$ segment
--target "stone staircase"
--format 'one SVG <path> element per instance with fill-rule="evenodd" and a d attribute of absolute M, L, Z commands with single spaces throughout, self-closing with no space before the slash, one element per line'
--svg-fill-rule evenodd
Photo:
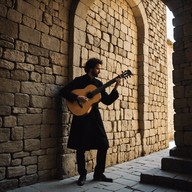
<path fill-rule="evenodd" d="M 140 177 L 140 181 L 141 183 L 158 185 L 161 186 L 170 188 L 175 189 L 188 191 L 192 191 L 192 159 L 189 159 L 178 157 L 169 156 L 169 157 L 162 158 L 161 163 L 161 169 L 157 168 L 152 169 L 149 171 L 142 173 Z"/>

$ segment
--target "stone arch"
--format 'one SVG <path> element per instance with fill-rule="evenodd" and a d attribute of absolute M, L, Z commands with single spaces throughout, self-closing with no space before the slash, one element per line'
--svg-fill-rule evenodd
<path fill-rule="evenodd" d="M 71 19 L 70 17 L 71 24 L 69 30 L 70 28 L 70 43 L 72 43 L 71 49 L 70 50 L 70 54 L 69 59 L 70 57 L 69 63 L 71 67 L 76 65 L 76 60 L 73 53 L 77 54 L 76 49 L 76 45 L 79 44 L 83 44 L 84 43 L 82 39 L 76 37 L 79 37 L 78 29 L 84 31 L 85 33 L 85 29 L 86 25 L 85 21 L 89 7 L 93 4 L 94 0 L 86 1 L 88 0 L 78 0 L 80 1 L 73 2 L 71 8 L 71 15 L 70 13 Z M 137 61 L 147 63 L 147 59 L 146 54 L 148 50 L 148 26 L 147 17 L 142 2 L 138 0 L 127 0 L 128 5 L 129 4 L 133 11 L 136 21 L 138 28 L 139 36 L 138 40 L 139 48 L 138 54 L 139 52 L 138 58 L 140 59 Z M 71 74 L 73 78 L 74 77 L 73 70 L 71 70 Z M 143 55 L 143 57 L 139 56 Z"/>
<path fill-rule="evenodd" d="M 148 153 L 145 148 L 144 137 L 145 126 L 144 119 L 144 111 L 147 111 L 148 95 L 148 82 L 146 74 L 148 70 L 148 25 L 147 18 L 144 7 L 141 1 L 137 0 L 126 0 L 130 6 L 133 12 L 136 21 L 138 32 L 138 58 L 137 58 L 139 70 L 138 71 L 138 91 L 139 99 L 138 97 L 139 109 L 138 111 L 139 115 L 139 127 L 141 136 L 142 148 L 142 154 Z M 72 79 L 76 76 L 75 71 L 78 71 L 80 53 L 78 48 L 80 44 L 82 47 L 85 43 L 85 39 L 79 38 L 83 36 L 81 36 L 80 32 L 85 32 L 86 24 L 85 20 L 89 9 L 92 4 L 93 4 L 94 0 L 80 0 L 73 3 L 71 12 L 70 40 L 69 62 L 70 70 L 69 68 L 70 74 L 70 78 Z"/>

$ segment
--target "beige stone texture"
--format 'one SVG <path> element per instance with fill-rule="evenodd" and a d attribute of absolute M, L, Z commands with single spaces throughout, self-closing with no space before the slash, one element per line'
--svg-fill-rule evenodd
<path fill-rule="evenodd" d="M 65 101 L 58 96 L 60 88 L 75 77 L 84 74 L 84 65 L 89 57 L 98 57 L 104 60 L 99 78 L 105 83 L 128 69 L 132 71 L 134 75 L 122 80 L 119 90 L 119 97 L 117 101 L 108 107 L 100 102 L 99 107 L 108 137 L 110 146 L 107 155 L 106 166 L 110 166 L 137 158 L 143 154 L 148 154 L 167 147 L 168 134 L 173 134 L 173 120 L 169 117 L 173 116 L 168 98 L 168 82 L 169 74 L 167 70 L 167 63 L 172 62 L 167 60 L 167 45 L 165 21 L 165 5 L 160 1 L 143 0 L 139 1 L 113 0 L 109 1 L 99 0 L 80 0 L 74 12 L 70 9 L 74 0 L 54 1 L 29 1 L 19 0 L 0 3 L 0 83 L 0 158 L 0 181 L 5 182 L 5 187 L 10 184 L 15 186 L 26 185 L 33 181 L 37 182 L 50 179 L 55 174 L 57 169 L 66 177 L 77 175 L 75 151 L 67 148 L 72 115 L 67 109 Z M 175 136 L 178 145 L 191 145 L 190 136 L 191 127 L 190 122 L 191 118 L 192 94 L 190 82 L 192 69 L 190 65 L 191 59 L 190 44 L 177 43 L 175 48 L 181 49 L 185 46 L 185 52 L 179 51 L 174 57 L 174 67 L 173 80 L 175 84 L 174 91 L 174 107 L 178 113 L 175 117 L 174 127 L 178 132 Z M 93 171 L 96 163 L 96 151 L 86 152 L 86 159 L 88 172 Z M 191 24 L 187 24 L 183 29 L 183 36 L 191 32 Z M 114 88 L 114 84 L 105 90 L 109 92 Z M 182 62 L 185 57 L 185 66 L 179 67 Z M 177 31 L 178 36 L 182 35 Z M 186 130 L 185 135 L 182 130 Z M 60 162 L 55 161 L 60 158 Z"/>

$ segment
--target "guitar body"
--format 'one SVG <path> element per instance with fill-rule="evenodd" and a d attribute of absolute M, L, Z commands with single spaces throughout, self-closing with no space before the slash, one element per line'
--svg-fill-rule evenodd
<path fill-rule="evenodd" d="M 85 103 L 81 103 L 82 107 L 81 107 L 77 101 L 72 102 L 68 101 L 66 101 L 66 103 L 69 109 L 74 115 L 78 116 L 82 116 L 87 114 L 91 111 L 92 107 L 93 104 L 98 103 L 101 99 L 101 93 L 99 93 L 95 95 L 86 102 Z M 71 92 L 75 94 L 78 95 L 87 96 L 87 94 L 97 89 L 97 87 L 91 84 L 89 85 L 83 89 L 76 89 Z"/>
<path fill-rule="evenodd" d="M 91 84 L 87 86 L 83 89 L 76 89 L 71 92 L 74 93 L 74 94 L 88 97 L 88 101 L 84 103 L 79 103 L 76 101 L 73 102 L 67 101 L 66 102 L 68 108 L 74 115 L 78 116 L 82 116 L 87 114 L 91 111 L 92 107 L 93 104 L 98 103 L 101 99 L 101 91 L 112 84 L 116 81 L 116 78 L 125 78 L 130 77 L 133 75 L 131 71 L 129 70 L 125 70 L 127 71 L 122 72 L 122 74 L 118 76 L 106 83 L 100 87 L 97 87 Z"/>

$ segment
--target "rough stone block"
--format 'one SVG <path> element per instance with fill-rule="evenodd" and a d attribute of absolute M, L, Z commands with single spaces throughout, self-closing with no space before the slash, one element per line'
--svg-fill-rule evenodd
<path fill-rule="evenodd" d="M 34 81 L 35 82 L 41 82 L 41 74 L 36 72 L 32 72 L 30 75 L 30 80 Z"/>
<path fill-rule="evenodd" d="M 63 54 L 55 52 L 51 52 L 50 55 L 51 63 L 58 65 L 63 66 L 65 65 L 66 67 L 65 61 L 64 63 L 66 56 Z"/>
<path fill-rule="evenodd" d="M 11 161 L 11 157 L 10 154 L 0 154 L 0 166 L 5 167 L 5 166 L 9 166 Z"/>
<path fill-rule="evenodd" d="M 0 180 L 3 180 L 4 179 L 6 175 L 6 171 L 5 167 L 0 167 Z M 0 185 L 1 187 L 1 183 Z"/>
<path fill-rule="evenodd" d="M 41 149 L 40 148 L 40 140 L 38 139 L 28 139 L 24 141 L 24 150 L 27 151 L 33 151 Z"/>
<path fill-rule="evenodd" d="M 12 49 L 14 48 L 14 44 L 13 44 L 9 42 L 4 40 L 0 40 L 0 46 Z"/>
<path fill-rule="evenodd" d="M 5 106 L 0 106 L 0 115 L 3 116 L 10 115 L 11 113 L 11 107 Z"/>
<path fill-rule="evenodd" d="M 10 129 L 8 128 L 0 128 L 0 142 L 5 142 L 9 141 L 10 135 Z"/>
<path fill-rule="evenodd" d="M 57 38 L 62 39 L 63 37 L 63 29 L 61 27 L 54 24 L 53 24 L 50 29 L 50 35 L 51 35 Z"/>
<path fill-rule="evenodd" d="M 17 118 L 14 116 L 6 116 L 8 117 L 4 117 L 4 127 L 12 127 L 16 126 L 17 122 Z"/>
<path fill-rule="evenodd" d="M 27 71 L 21 70 L 13 70 L 15 71 L 11 72 L 11 78 L 14 80 L 25 81 L 29 80 L 29 73 Z"/>
<path fill-rule="evenodd" d="M 45 68 L 44 67 L 39 65 L 35 65 L 35 71 L 41 74 L 45 73 Z"/>
<path fill-rule="evenodd" d="M 24 186 L 33 184 L 38 182 L 38 175 L 37 174 L 33 174 L 33 175 L 24 176 L 19 179 L 20 183 L 20 186 Z"/>
<path fill-rule="evenodd" d="M 21 92 L 24 93 L 29 94 L 40 95 L 44 95 L 45 87 L 42 83 L 25 82 L 22 82 L 21 85 Z"/>
<path fill-rule="evenodd" d="M 42 47 L 47 49 L 50 50 L 54 51 L 59 52 L 60 44 L 59 39 L 56 38 L 48 35 L 46 34 L 42 34 L 42 38 L 41 41 Z"/>
<path fill-rule="evenodd" d="M 27 175 L 32 174 L 37 172 L 37 165 L 30 165 L 26 167 L 26 173 L 29 174 Z"/>
<path fill-rule="evenodd" d="M 61 67 L 57 65 L 54 65 L 53 68 L 53 74 L 61 75 Z"/>
<path fill-rule="evenodd" d="M 8 12 L 7 17 L 8 19 L 17 23 L 21 23 L 22 19 L 22 14 L 17 11 L 13 9 L 9 9 Z"/>
<path fill-rule="evenodd" d="M 63 158 L 62 162 L 62 166 L 64 171 L 64 175 L 70 175 L 68 176 L 73 175 L 75 174 L 75 168 L 76 170 L 75 166 L 76 160 L 75 154 L 67 154 L 62 156 Z"/>
<path fill-rule="evenodd" d="M 29 45 L 29 53 L 31 53 L 33 55 L 37 56 L 41 56 L 48 57 L 49 55 L 49 51 L 47 49 L 33 45 Z"/>
<path fill-rule="evenodd" d="M 22 164 L 22 159 L 15 159 L 11 161 L 11 165 L 14 166 L 18 166 Z"/>
<path fill-rule="evenodd" d="M 29 28 L 34 29 L 35 28 L 35 24 L 36 24 L 35 20 L 26 16 L 23 16 L 22 23 L 23 24 L 26 26 L 31 27 Z"/>
<path fill-rule="evenodd" d="M 15 65 L 14 63 L 3 59 L 0 59 L 0 67 L 5 69 L 12 70 L 14 69 Z"/>
<path fill-rule="evenodd" d="M 18 36 L 18 24 L 14 22 L 7 19 L 1 17 L 0 20 L 0 25 L 1 33 L 8 35 L 14 38 L 17 38 Z"/>
<path fill-rule="evenodd" d="M 36 28 L 37 30 L 42 32 L 48 34 L 49 30 L 49 25 L 48 27 L 45 23 L 38 21 L 36 21 Z M 46 15 L 46 14 L 47 13 L 43 14 Z"/>
<path fill-rule="evenodd" d="M 21 141 L 8 141 L 10 142 L 0 143 L 0 153 L 12 153 L 22 151 L 23 146 L 23 142 Z"/>
<path fill-rule="evenodd" d="M 27 108 L 13 107 L 13 114 L 23 114 L 27 112 Z"/>
<path fill-rule="evenodd" d="M 24 63 L 17 63 L 16 65 L 16 69 L 18 69 L 28 71 L 34 71 L 34 66 L 32 64 Z"/>
<path fill-rule="evenodd" d="M 18 115 L 18 125 L 37 125 L 41 124 L 42 120 L 42 115 L 40 114 L 22 114 Z"/>
<path fill-rule="evenodd" d="M 12 131 L 11 136 L 12 140 L 22 140 L 23 138 L 23 127 L 16 127 L 12 128 Z"/>
<path fill-rule="evenodd" d="M 34 6 L 24 1 L 19 0 L 17 4 L 17 10 L 24 15 L 25 15 L 36 20 L 41 21 L 42 21 L 42 17 L 43 13 L 40 9 L 38 9 Z"/>
<path fill-rule="evenodd" d="M 6 6 L 2 4 L 0 8 L 0 14 L 1 16 L 6 17 L 7 13 L 7 7 Z"/>
<path fill-rule="evenodd" d="M 27 139 L 38 138 L 40 135 L 40 129 L 41 131 L 40 125 L 33 125 L 29 126 L 25 126 L 24 131 L 24 138 Z"/>
<path fill-rule="evenodd" d="M 54 155 L 46 155 L 42 156 L 39 156 L 38 159 L 38 170 L 44 170 L 51 169 L 55 167 L 56 167 L 56 156 Z"/>
<path fill-rule="evenodd" d="M 24 94 L 19 93 L 15 94 L 15 106 L 20 107 L 28 107 L 29 105 L 29 95 L 25 94 Z"/>
<path fill-rule="evenodd" d="M 4 53 L 4 57 L 2 57 L 10 61 L 19 62 L 24 62 L 25 56 L 23 52 L 16 50 L 11 49 L 7 49 Z"/>
<path fill-rule="evenodd" d="M 21 176 L 25 175 L 25 166 L 18 166 L 14 167 L 8 167 L 8 178 L 13 178 L 14 177 Z"/>
<path fill-rule="evenodd" d="M 43 15 L 43 21 L 46 25 L 51 26 L 52 26 L 53 22 L 52 16 L 50 14 L 46 13 Z"/>
<path fill-rule="evenodd" d="M 37 164 L 37 156 L 27 156 L 29 157 L 24 157 L 23 160 L 22 165 L 30 165 Z"/>
<path fill-rule="evenodd" d="M 16 50 L 18 50 L 24 52 L 28 52 L 28 43 L 21 41 L 17 40 L 15 46 L 16 46 Z"/>
<path fill-rule="evenodd" d="M 55 81 L 55 77 L 53 75 L 43 74 L 42 77 L 42 82 L 45 83 L 50 84 L 54 84 Z"/>
<path fill-rule="evenodd" d="M 41 33 L 39 31 L 32 29 L 29 27 L 23 26 L 25 25 L 20 25 L 20 31 L 19 35 L 20 39 L 29 43 L 36 45 L 40 45 L 40 41 Z M 32 37 L 34 38 L 31 38 Z"/>
<path fill-rule="evenodd" d="M 7 179 L 0 181 L 0 186 L 2 191 L 6 191 L 10 189 L 10 190 L 13 189 L 17 188 L 19 184 L 19 183 L 18 179 Z"/>
<path fill-rule="evenodd" d="M 0 105 L 5 106 L 13 106 L 14 104 L 14 95 L 11 93 L 1 93 L 0 96 Z"/>
<path fill-rule="evenodd" d="M 15 92 L 19 92 L 20 88 L 20 82 L 18 81 L 16 81 L 9 79 L 0 78 L 1 85 L 0 87 L 0 91 L 5 93 L 8 92 L 14 93 Z"/>
<path fill-rule="evenodd" d="M 22 152 L 18 152 L 13 154 L 13 158 L 20 158 L 24 157 L 29 156 L 29 152 L 20 151 Z"/>

